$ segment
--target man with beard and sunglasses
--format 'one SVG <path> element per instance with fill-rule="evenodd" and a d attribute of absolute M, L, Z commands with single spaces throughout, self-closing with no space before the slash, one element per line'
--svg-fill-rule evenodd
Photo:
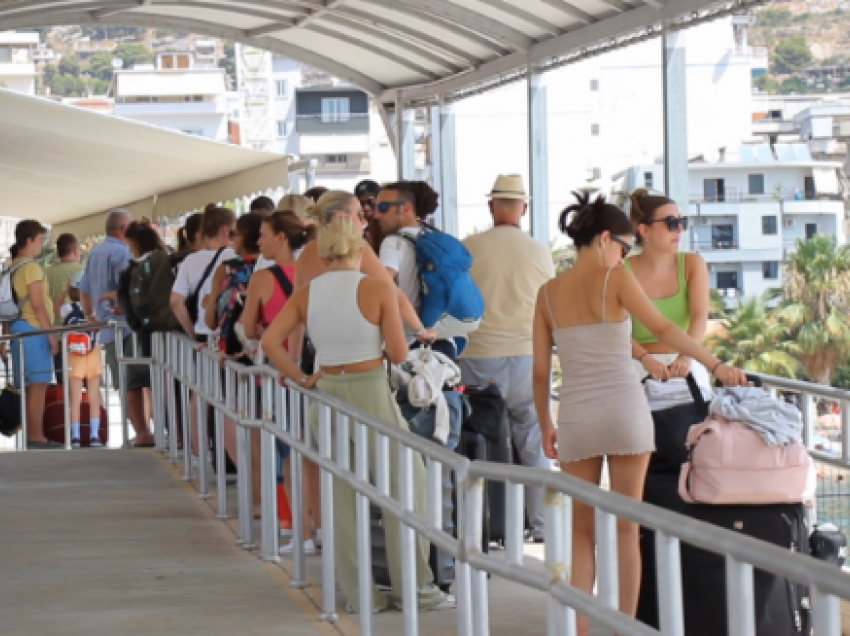
<path fill-rule="evenodd" d="M 380 253 L 380 248 L 384 235 L 378 222 L 375 216 L 376 203 L 380 188 L 379 184 L 372 180 L 367 179 L 358 183 L 355 188 L 354 193 L 360 203 L 366 225 L 364 236 L 366 240 L 376 253 Z"/>
<path fill-rule="evenodd" d="M 710 306 L 709 281 L 706 263 L 699 254 L 680 252 L 680 239 L 687 226 L 687 218 L 683 217 L 674 201 L 660 194 L 653 194 L 644 189 L 638 189 L 631 196 L 630 217 L 636 229 L 636 238 L 642 252 L 625 260 L 625 267 L 630 270 L 659 311 L 697 341 L 702 341 L 705 335 Z M 632 320 L 633 356 L 638 363 L 643 376 L 648 375 L 657 380 L 686 377 L 691 372 L 706 396 L 711 395 L 710 380 L 707 370 L 700 364 L 660 343 L 638 320 Z"/>

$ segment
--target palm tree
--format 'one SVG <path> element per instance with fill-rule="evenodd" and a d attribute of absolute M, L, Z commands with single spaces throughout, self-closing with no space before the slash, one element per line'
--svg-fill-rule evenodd
<path fill-rule="evenodd" d="M 754 372 L 793 378 L 797 376 L 801 365 L 796 357 L 797 345 L 789 339 L 787 328 L 769 315 L 762 299 L 751 299 L 742 302 L 734 313 L 725 322 L 723 330 L 708 337 L 706 345 L 716 355 L 726 363 Z"/>
<path fill-rule="evenodd" d="M 829 385 L 837 367 L 845 361 L 850 353 L 850 318 L 847 313 L 850 302 L 850 248 L 845 245 L 838 245 L 836 237 L 831 235 L 817 235 L 807 241 L 798 241 L 797 251 L 792 254 L 784 272 L 783 288 L 772 295 L 783 299 L 777 309 L 776 316 L 787 327 L 799 350 L 799 357 L 808 378 L 817 383 Z"/>
<path fill-rule="evenodd" d="M 710 289 L 710 300 L 709 317 L 712 319 L 723 319 L 728 317 L 728 311 L 724 297 L 721 294 L 717 289 Z"/>

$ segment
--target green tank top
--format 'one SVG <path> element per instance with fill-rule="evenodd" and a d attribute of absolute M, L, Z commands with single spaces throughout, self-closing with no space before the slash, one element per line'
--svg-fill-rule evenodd
<path fill-rule="evenodd" d="M 690 310 L 685 261 L 686 261 L 686 253 L 681 251 L 678 255 L 678 275 L 679 289 L 675 295 L 660 299 L 650 299 L 662 315 L 687 332 L 690 326 Z M 657 338 L 641 323 L 632 317 L 632 338 L 641 345 L 657 342 Z M 625 260 L 625 266 L 629 271 L 633 271 L 629 259 Z"/>

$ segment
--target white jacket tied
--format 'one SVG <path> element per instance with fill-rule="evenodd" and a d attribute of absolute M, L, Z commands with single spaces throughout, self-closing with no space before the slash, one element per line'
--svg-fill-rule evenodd
<path fill-rule="evenodd" d="M 760 434 L 766 443 L 771 446 L 783 446 L 793 443 L 800 443 L 802 438 L 802 419 L 800 411 L 794 406 L 771 396 L 760 388 L 736 387 L 721 389 L 710 405 L 710 412 L 723 417 L 728 420 L 742 422 Z"/>
<path fill-rule="evenodd" d="M 435 406 L 436 410 L 434 438 L 444 444 L 447 443 L 450 432 L 450 415 L 447 402 L 443 394 L 443 385 L 456 386 L 461 380 L 460 368 L 443 354 L 427 349 L 417 349 L 410 352 L 406 361 L 400 365 L 393 365 L 391 372 L 392 381 L 397 385 L 406 386 L 408 391 L 408 398 L 412 406 L 425 409 Z"/>

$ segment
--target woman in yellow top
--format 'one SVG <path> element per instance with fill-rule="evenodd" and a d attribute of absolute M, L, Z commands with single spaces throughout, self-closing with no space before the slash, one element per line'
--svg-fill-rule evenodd
<path fill-rule="evenodd" d="M 660 313 L 673 322 L 700 343 L 705 336 L 710 304 L 708 272 L 705 262 L 699 254 L 679 252 L 681 233 L 687 229 L 687 219 L 682 216 L 675 202 L 663 195 L 651 194 L 645 189 L 638 189 L 631 196 L 630 217 L 637 231 L 636 238 L 642 249 L 641 253 L 626 260 L 624 265 L 630 270 Z M 637 320 L 633 320 L 632 335 L 632 355 L 641 367 L 642 376 L 648 375 L 658 380 L 684 377 L 692 372 L 698 385 L 710 391 L 710 380 L 706 369 L 697 362 L 658 341 L 647 328 Z"/>
<path fill-rule="evenodd" d="M 11 247 L 12 262 L 9 269 L 17 267 L 12 276 L 12 282 L 21 312 L 21 317 L 9 325 L 9 332 L 14 335 L 53 328 L 54 312 L 49 287 L 44 270 L 34 259 L 41 254 L 47 230 L 36 220 L 25 220 L 18 223 L 15 230 L 15 244 Z M 38 335 L 23 338 L 23 368 L 26 384 L 26 404 L 28 448 L 34 449 L 63 448 L 60 444 L 48 442 L 43 432 L 43 421 L 46 387 L 53 377 L 53 357 L 59 350 L 56 335 Z M 16 386 L 20 384 L 21 361 L 17 342 L 11 343 L 13 361 L 14 379 Z"/>

